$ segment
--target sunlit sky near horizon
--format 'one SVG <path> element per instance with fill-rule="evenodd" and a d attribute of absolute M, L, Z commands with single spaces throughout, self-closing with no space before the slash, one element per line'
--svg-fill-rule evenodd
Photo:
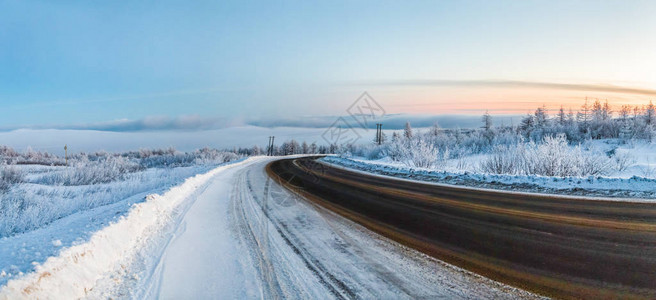
<path fill-rule="evenodd" d="M 656 1 L 265 1 L 0 1 L 0 101 L 2 108 L 1 128 L 48 127 L 158 118 L 220 119 L 223 125 L 238 125 L 252 119 L 339 115 L 365 90 L 390 113 L 427 114 L 480 114 L 486 110 L 499 114 L 523 114 L 538 106 L 579 108 L 585 97 L 607 99 L 611 105 L 644 104 L 656 98 Z"/>

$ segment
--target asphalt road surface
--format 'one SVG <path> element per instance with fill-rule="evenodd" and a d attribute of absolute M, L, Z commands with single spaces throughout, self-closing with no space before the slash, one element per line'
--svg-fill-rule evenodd
<path fill-rule="evenodd" d="M 389 238 L 439 259 L 496 280 L 544 295 L 560 298 L 656 298 L 656 204 L 582 199 L 474 189 L 416 182 L 366 174 L 320 163 L 314 158 L 294 158 L 274 161 L 267 166 L 268 174 L 291 190 L 314 202 Z"/>

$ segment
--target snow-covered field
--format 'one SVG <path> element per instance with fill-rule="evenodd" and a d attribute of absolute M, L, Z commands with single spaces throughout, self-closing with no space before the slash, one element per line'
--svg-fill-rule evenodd
<path fill-rule="evenodd" d="M 163 192 L 194 175 L 207 172 L 222 162 L 237 159 L 237 155 L 211 150 L 189 153 L 165 151 L 158 155 L 147 149 L 137 153 L 117 155 L 104 153 L 89 155 L 77 154 L 69 158 L 69 166 L 59 165 L 65 159 L 47 154 L 32 152 L 20 154 L 3 147 L 0 162 L 0 211 L 0 286 L 15 278 L 34 271 L 50 257 L 57 256 L 63 249 L 88 242 L 97 231 L 125 216 L 135 204 L 144 202 L 147 195 Z"/>
<path fill-rule="evenodd" d="M 163 231 L 173 226 L 175 216 L 181 214 L 184 209 L 181 205 L 203 187 L 216 174 L 224 170 L 247 162 L 243 161 L 213 169 L 209 172 L 186 179 L 183 184 L 170 189 L 161 195 L 151 193 L 144 201 L 131 198 L 122 202 L 74 215 L 68 218 L 61 219 L 46 227 L 23 235 L 18 235 L 2 239 L 3 249 L 18 248 L 2 258 L 9 264 L 16 256 L 27 255 L 34 253 L 47 258 L 44 262 L 35 261 L 31 269 L 13 274 L 4 274 L 6 285 L 2 289 L 0 298 L 18 298 L 22 297 L 41 298 L 78 298 L 87 296 L 96 286 L 136 278 L 132 277 L 125 277 L 138 255 L 160 242 L 157 238 L 167 238 Z M 58 237 L 62 234 L 70 239 L 70 232 L 94 226 L 95 232 L 83 232 L 89 237 L 65 244 Z M 55 247 L 57 252 L 37 248 Z M 103 219 L 103 223 L 94 222 L 95 218 Z"/>
<path fill-rule="evenodd" d="M 482 163 L 491 157 L 492 153 L 482 153 L 447 159 L 440 162 L 440 166 L 428 168 L 411 167 L 401 162 L 394 161 L 388 157 L 380 159 L 369 159 L 362 157 L 348 157 L 330 156 L 323 159 L 327 163 L 382 175 L 411 179 L 474 187 L 571 195 L 622 198 L 640 198 L 644 200 L 628 199 L 623 199 L 629 201 L 650 201 L 656 198 L 656 143 L 651 143 L 644 141 L 633 141 L 622 145 L 613 140 L 596 140 L 587 143 L 586 147 L 593 148 L 598 152 L 618 154 L 627 158 L 627 166 L 621 170 L 613 168 L 608 174 L 593 176 L 551 176 L 494 174 L 486 173 L 481 167 Z"/>

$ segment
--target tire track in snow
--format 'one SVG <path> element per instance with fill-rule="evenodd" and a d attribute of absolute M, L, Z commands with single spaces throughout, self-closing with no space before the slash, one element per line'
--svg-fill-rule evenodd
<path fill-rule="evenodd" d="M 258 198 L 250 180 L 249 172 L 239 173 L 235 187 L 235 213 L 242 227 L 248 227 L 245 238 L 247 243 L 257 246 L 254 254 L 258 263 L 259 272 L 268 286 L 265 293 L 275 298 L 277 294 L 292 296 L 284 292 L 276 276 L 277 272 L 269 260 L 271 255 L 270 234 L 277 234 L 298 258 L 302 260 L 306 268 L 312 272 L 323 286 L 334 296 L 340 299 L 357 298 L 356 294 L 343 282 L 325 268 L 322 263 L 311 255 L 288 229 L 285 224 L 276 218 L 272 218 L 267 207 L 269 194 L 270 180 L 265 184 L 265 194 L 263 198 Z M 264 225 L 257 229 L 254 220 Z M 276 232 L 268 231 L 270 224 Z M 247 212 L 246 205 L 250 206 L 251 213 Z M 288 249 L 277 249 L 283 252 L 289 252 Z M 259 211 L 259 216 L 254 216 Z"/>

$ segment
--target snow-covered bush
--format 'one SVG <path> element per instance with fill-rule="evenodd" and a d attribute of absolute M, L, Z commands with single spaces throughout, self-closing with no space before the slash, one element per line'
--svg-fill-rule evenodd
<path fill-rule="evenodd" d="M 191 152 L 181 152 L 172 148 L 166 149 L 157 149 L 153 150 L 147 149 L 143 149 L 137 152 L 130 152 L 122 155 L 124 156 L 138 160 L 141 167 L 146 168 L 159 168 L 184 167 L 202 164 L 218 164 L 234 160 L 239 158 L 239 156 L 233 152 L 219 151 L 221 150 L 206 148 L 201 149 Z"/>
<path fill-rule="evenodd" d="M 241 155 L 231 152 L 206 148 L 190 152 L 178 152 L 174 148 L 160 149 L 143 149 L 139 151 L 112 154 L 104 151 L 95 152 L 90 154 L 80 153 L 69 155 L 68 160 L 62 157 L 45 152 L 35 151 L 29 148 L 23 153 L 16 152 L 11 148 L 4 146 L 0 146 L 0 163 L 12 166 L 23 165 L 31 166 L 36 165 L 65 167 L 61 169 L 52 170 L 31 180 L 31 183 L 39 184 L 72 186 L 79 185 L 88 185 L 111 182 L 121 180 L 128 174 L 150 168 L 164 168 L 187 167 L 199 165 L 214 165 L 238 159 Z M 0 189 L 7 189 L 10 184 L 16 169 L 9 167 L 3 167 L 2 173 L 7 175 L 1 179 Z"/>
<path fill-rule="evenodd" d="M 90 161 L 84 156 L 76 161 L 73 166 L 69 167 L 62 171 L 56 172 L 51 172 L 41 177 L 38 183 L 49 185 L 62 185 L 69 186 L 88 185 L 113 182 L 113 181 L 122 180 L 126 174 L 138 171 L 143 169 L 139 164 L 124 157 L 111 155 L 95 161 Z"/>
<path fill-rule="evenodd" d="M 517 174 L 524 169 L 523 166 L 519 166 L 524 160 L 517 157 L 518 154 L 524 154 L 524 151 L 513 151 L 513 153 L 510 152 L 510 147 L 503 145 L 498 145 L 494 147 L 494 148 L 489 158 L 481 162 L 481 170 L 488 173 L 501 174 Z M 523 145 L 519 146 L 523 148 Z"/>
<path fill-rule="evenodd" d="M 387 147 L 375 144 L 367 144 L 365 145 L 349 147 L 350 148 L 346 149 L 351 155 L 359 157 L 363 157 L 370 160 L 374 160 L 382 158 L 387 155 Z M 340 155 L 344 155 L 343 154 L 340 150 Z"/>
<path fill-rule="evenodd" d="M 555 176 L 585 176 L 606 174 L 618 166 L 616 161 L 602 153 L 590 151 L 585 151 L 579 146 L 569 146 L 565 136 L 561 134 L 554 137 L 548 136 L 539 144 L 532 141 L 527 143 L 510 146 L 496 146 L 489 158 L 481 162 L 481 170 L 485 172 L 499 174 L 530 175 Z"/>
<path fill-rule="evenodd" d="M 434 167 L 438 160 L 439 151 L 433 144 L 429 143 L 422 139 L 418 138 L 412 138 L 408 139 L 398 139 L 391 144 L 388 150 L 389 155 L 392 160 L 401 162 L 410 167 L 429 168 Z"/>
<path fill-rule="evenodd" d="M 411 144 L 409 148 L 408 155 L 408 159 L 406 160 L 406 164 L 416 167 L 425 168 L 429 168 L 433 167 L 438 160 L 438 156 L 439 152 L 433 145 L 428 143 L 421 139 L 420 139 L 410 141 Z"/>
<path fill-rule="evenodd" d="M 7 190 L 14 184 L 19 183 L 23 181 L 24 174 L 17 168 L 13 166 L 8 166 L 0 165 L 0 193 Z"/>
<path fill-rule="evenodd" d="M 12 158 L 12 164 L 40 165 L 64 165 L 66 160 L 62 157 L 59 157 L 53 154 L 47 152 L 35 151 L 29 146 L 26 151 L 18 156 Z"/>
<path fill-rule="evenodd" d="M 227 162 L 239 159 L 239 155 L 238 155 L 233 152 L 227 152 L 218 150 L 216 149 L 205 148 L 194 151 L 190 154 L 194 157 L 194 164 L 218 164 Z"/>

